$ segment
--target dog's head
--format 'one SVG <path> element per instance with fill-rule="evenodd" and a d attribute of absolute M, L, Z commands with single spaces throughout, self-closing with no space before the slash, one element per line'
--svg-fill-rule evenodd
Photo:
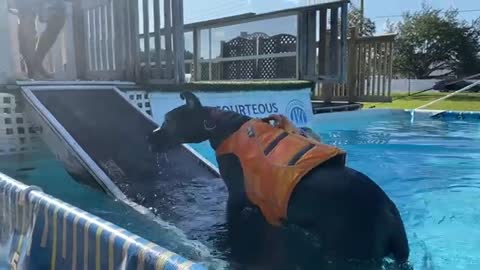
<path fill-rule="evenodd" d="M 209 124 L 209 114 L 207 109 L 203 106 L 198 98 L 192 93 L 187 91 L 180 94 L 181 98 L 186 101 L 186 104 L 178 107 L 166 113 L 163 123 L 160 128 L 155 129 L 148 137 L 148 141 L 154 151 L 159 152 L 167 150 L 170 148 L 183 143 L 197 143 L 202 142 L 208 139 L 210 134 L 208 130 Z"/>

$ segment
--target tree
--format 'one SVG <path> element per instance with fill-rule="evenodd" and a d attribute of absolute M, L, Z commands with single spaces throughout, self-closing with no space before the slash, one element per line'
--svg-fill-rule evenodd
<path fill-rule="evenodd" d="M 349 25 L 350 28 L 354 27 L 359 31 L 358 34 L 360 36 L 373 36 L 376 31 L 376 26 L 374 22 L 370 19 L 366 17 L 363 17 L 363 21 L 362 18 L 360 9 L 356 8 L 357 7 L 352 6 L 348 15 Z M 362 24 L 362 20 L 363 22 L 363 26 L 362 31 L 360 31 Z"/>
<path fill-rule="evenodd" d="M 438 73 L 464 75 L 480 72 L 480 61 L 479 57 L 480 47 L 480 27 L 475 27 L 475 24 L 468 25 L 466 22 L 457 20 L 458 12 L 455 10 L 448 10 L 442 16 L 442 11 L 423 5 L 422 10 L 414 13 L 407 13 L 403 15 L 403 21 L 398 24 L 397 29 L 398 34 L 395 46 L 396 49 L 394 66 L 396 72 L 408 77 L 423 78 L 430 78 L 434 72 Z"/>
<path fill-rule="evenodd" d="M 397 32 L 397 25 L 389 20 L 388 18 L 385 23 L 384 31 L 387 33 L 393 33 Z"/>

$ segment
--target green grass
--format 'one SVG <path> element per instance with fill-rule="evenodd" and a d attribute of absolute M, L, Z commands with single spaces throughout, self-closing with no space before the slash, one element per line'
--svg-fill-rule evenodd
<path fill-rule="evenodd" d="M 405 93 L 398 94 L 398 93 L 392 95 L 393 102 L 389 103 L 363 103 L 365 108 L 369 108 L 373 106 L 376 108 L 408 109 L 413 109 L 426 104 L 441 97 L 450 94 L 448 93 L 442 93 L 435 91 L 430 91 L 419 94 L 409 96 Z M 480 111 L 480 93 L 459 93 L 445 100 L 433 104 L 423 109 L 438 110 L 472 111 Z"/>

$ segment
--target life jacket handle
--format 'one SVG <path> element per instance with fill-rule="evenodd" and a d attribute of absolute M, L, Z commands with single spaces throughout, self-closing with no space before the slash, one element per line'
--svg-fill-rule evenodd
<path fill-rule="evenodd" d="M 274 121 L 273 126 L 284 130 L 287 132 L 297 134 L 304 136 L 308 138 L 309 136 L 305 134 L 302 130 L 296 127 L 288 118 L 283 115 L 277 114 L 273 114 L 269 116 L 261 119 L 261 120 L 265 122 L 270 123 L 270 121 Z"/>

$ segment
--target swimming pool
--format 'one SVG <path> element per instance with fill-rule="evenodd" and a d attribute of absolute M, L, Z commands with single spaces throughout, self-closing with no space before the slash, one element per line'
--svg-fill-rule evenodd
<path fill-rule="evenodd" d="M 382 187 L 397 204 L 405 223 L 411 247 L 411 261 L 415 269 L 480 269 L 480 197 L 478 193 L 480 185 L 480 120 L 450 118 L 437 120 L 424 117 L 416 117 L 414 123 L 410 122 L 410 114 L 403 111 L 377 110 L 365 110 L 359 112 L 337 113 L 317 115 L 312 124 L 313 129 L 321 136 L 324 142 L 336 145 L 348 151 L 347 161 L 350 166 L 368 175 Z M 126 206 L 102 194 L 77 184 L 69 176 L 46 150 L 35 154 L 0 158 L 0 170 L 28 184 L 41 186 L 45 192 L 105 219 L 191 259 L 203 261 L 215 268 L 224 260 L 228 260 L 228 248 L 223 249 L 218 243 L 226 231 L 224 224 L 225 188 L 219 179 L 193 179 L 179 196 L 190 202 L 194 201 L 198 207 L 187 209 L 177 206 L 182 215 L 191 216 L 190 223 L 176 224 L 178 228 L 153 222 Z M 216 165 L 214 154 L 207 143 L 191 145 Z"/>
<path fill-rule="evenodd" d="M 348 151 L 347 161 L 348 165 L 366 174 L 379 184 L 398 206 L 405 224 L 411 248 L 411 262 L 415 269 L 427 270 L 480 269 L 480 113 L 469 117 L 458 117 L 450 115 L 441 119 L 432 119 L 421 113 L 416 115 L 415 121 L 411 122 L 410 113 L 403 111 L 375 110 L 358 112 L 335 113 L 316 116 L 311 127 L 319 134 L 324 142 L 338 146 Z M 215 163 L 213 151 L 205 144 L 194 146 L 199 151 L 206 154 L 207 159 Z"/>

